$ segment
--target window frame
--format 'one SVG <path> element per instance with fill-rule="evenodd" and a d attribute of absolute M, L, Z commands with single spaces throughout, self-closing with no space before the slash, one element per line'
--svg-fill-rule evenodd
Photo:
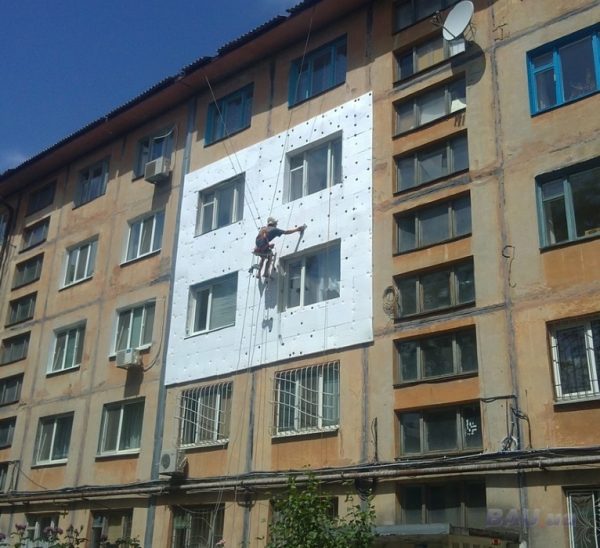
<path fill-rule="evenodd" d="M 225 275 L 190 286 L 189 292 L 188 315 L 188 319 L 186 329 L 186 335 L 189 336 L 207 333 L 217 330 L 235 326 L 237 314 L 238 272 L 236 271 Z M 220 284 L 227 284 L 234 280 L 235 287 L 232 295 L 234 308 L 232 321 L 223 324 L 213 325 L 211 323 L 212 308 L 214 297 L 215 288 Z M 201 302 L 201 294 L 207 292 L 206 309 L 204 319 L 199 318 L 199 308 L 201 313 L 203 306 Z M 203 329 L 198 329 L 197 326 L 203 323 L 207 326 Z"/>
<path fill-rule="evenodd" d="M 0 419 L 0 449 L 6 448 L 11 446 L 13 441 L 16 424 L 17 417 L 15 416 Z M 4 430 L 6 427 L 6 433 Z"/>
<path fill-rule="evenodd" d="M 475 306 L 476 302 L 476 296 L 474 262 L 471 258 L 447 265 L 442 268 L 437 268 L 433 270 L 418 271 L 414 273 L 394 277 L 395 286 L 398 291 L 398 313 L 397 320 L 403 320 L 407 318 L 416 317 L 429 314 L 436 314 L 462 307 Z M 432 308 L 425 308 L 423 286 L 423 278 L 428 275 L 446 273 L 449 275 L 448 292 L 450 304 L 446 306 L 439 306 Z M 471 282 L 473 285 L 473 299 L 460 302 L 460 282 L 457 276 L 457 270 L 466 266 L 470 266 L 472 274 Z M 399 286 L 399 282 L 408 281 L 414 278 L 415 286 L 415 292 L 414 296 L 415 306 L 415 312 L 410 312 L 407 314 L 401 314 L 403 297 L 402 290 Z"/>
<path fill-rule="evenodd" d="M 293 60 L 290 65 L 288 91 L 288 108 L 295 106 L 345 83 L 347 75 L 348 55 L 348 39 L 346 34 L 337 38 L 307 53 L 303 56 Z M 315 61 L 322 57 L 326 52 L 329 58 L 326 73 L 328 81 L 323 89 L 313 90 L 313 78 L 315 71 Z M 307 72 L 306 90 L 301 89 L 301 74 Z M 343 51 L 343 60 L 338 68 L 338 54 Z M 343 78 L 340 76 L 343 68 Z"/>
<path fill-rule="evenodd" d="M 98 442 L 97 457 L 112 456 L 132 454 L 138 454 L 141 449 L 141 445 L 145 407 L 145 398 L 104 404 L 102 412 L 99 441 Z M 125 415 L 127 409 L 140 405 L 141 409 L 139 420 L 139 424 L 132 426 L 137 430 L 134 432 L 139 438 L 137 447 L 127 448 L 120 449 L 124 442 L 122 438 L 124 422 L 128 419 Z M 107 432 L 110 427 L 109 423 L 110 419 L 107 414 L 115 409 L 119 411 L 116 435 L 116 449 L 106 449 L 107 436 Z"/>
<path fill-rule="evenodd" d="M 583 489 L 566 489 L 565 492 L 567 506 L 569 533 L 569 547 L 576 548 L 583 545 L 577 540 L 583 538 L 581 534 L 577 534 L 575 530 L 577 523 L 577 516 L 583 515 L 581 511 L 574 511 L 573 497 L 576 495 L 583 496 L 591 496 L 591 502 L 592 518 L 591 522 L 583 524 L 595 538 L 595 539 L 586 534 L 586 539 L 595 540 L 598 544 L 600 537 L 600 532 L 598 524 L 600 523 L 600 488 L 596 487 L 590 487 Z M 581 519 L 579 523 L 581 526 Z"/>
<path fill-rule="evenodd" d="M 394 113 L 395 125 L 394 136 L 397 137 L 426 126 L 440 121 L 446 118 L 466 111 L 467 105 L 467 87 L 464 73 L 462 76 L 425 89 L 404 99 L 394 102 Z M 444 107 L 444 112 L 426 121 L 422 121 L 423 111 L 423 102 L 434 97 L 435 94 L 439 94 Z M 401 117 L 405 115 L 400 112 L 402 108 L 407 106 L 411 108 L 412 112 L 409 116 L 413 119 L 409 127 L 403 130 Z M 453 100 L 453 93 L 457 87 L 463 95 Z M 454 100 L 459 102 L 458 108 L 453 107 Z"/>
<path fill-rule="evenodd" d="M 3 339 L 1 340 L 0 355 L 0 365 L 4 365 L 16 362 L 27 358 L 30 337 L 30 332 L 26 332 L 21 334 Z M 24 349 L 21 354 L 17 354 L 17 357 L 14 357 L 13 343 L 20 344 L 22 340 Z M 6 356 L 9 352 L 7 343 L 11 345 L 10 348 L 11 357 L 6 360 Z"/>
<path fill-rule="evenodd" d="M 250 83 L 210 103 L 207 108 L 207 115 L 205 133 L 205 146 L 224 140 L 250 127 L 251 126 L 254 90 L 254 83 Z M 239 100 L 241 102 L 239 123 L 232 127 L 227 127 L 225 123 L 228 113 L 234 103 Z"/>
<path fill-rule="evenodd" d="M 40 466 L 64 463 L 67 463 L 73 426 L 74 412 L 39 418 L 36 436 L 34 453 L 32 463 L 35 466 Z M 57 438 L 66 434 L 59 434 L 60 423 L 63 419 L 67 421 L 61 428 L 67 428 L 68 434 L 64 437 L 68 437 L 66 451 L 67 455 L 55 458 L 53 455 L 56 449 Z M 50 443 L 48 447 L 48 458 L 39 457 L 43 446 L 43 427 L 50 424 L 52 428 Z"/>
<path fill-rule="evenodd" d="M 116 313 L 116 317 L 115 330 L 113 344 L 113 353 L 123 350 L 131 349 L 135 349 L 139 350 L 149 348 L 152 344 L 153 339 L 154 323 L 156 308 L 156 303 L 154 299 L 118 309 Z M 142 314 L 139 333 L 140 339 L 135 346 L 132 343 L 132 326 L 136 311 L 142 309 Z M 127 337 L 127 344 L 124 346 L 118 346 L 121 329 L 121 321 L 125 318 L 125 314 L 129 316 L 129 322 L 127 328 L 128 332 Z M 152 309 L 152 325 L 149 332 L 150 340 L 146 340 L 146 329 L 148 321 L 149 309 Z"/>
<path fill-rule="evenodd" d="M 106 158 L 94 163 L 79 171 L 77 185 L 74 198 L 74 208 L 82 206 L 97 199 L 105 194 L 109 175 L 109 158 Z M 100 167 L 99 181 L 95 183 L 94 171 Z"/>
<path fill-rule="evenodd" d="M 162 248 L 162 241 L 164 233 L 165 211 L 159 210 L 128 221 L 128 233 L 125 248 L 124 258 L 122 264 L 129 263 L 160 252 Z M 144 238 L 144 231 L 148 222 L 151 222 L 149 247 L 148 251 L 140 251 L 141 246 Z M 134 244 L 132 236 L 137 229 L 136 241 Z M 132 254 L 132 243 L 136 247 Z"/>
<path fill-rule="evenodd" d="M 21 393 L 23 382 L 24 374 L 23 373 L 14 375 L 0 379 L 0 406 L 9 405 L 16 403 L 20 400 Z M 7 394 L 10 394 L 10 390 L 14 390 L 15 394 L 11 399 L 6 399 L 8 398 Z M 13 388 L 8 384 L 12 381 L 16 381 L 16 386 Z"/>
<path fill-rule="evenodd" d="M 280 311 L 282 311 L 310 306 L 340 298 L 341 294 L 342 267 L 341 262 L 341 240 L 334 240 L 324 245 L 318 246 L 304 250 L 302 253 L 294 254 L 281 259 L 281 267 L 278 269 L 281 280 L 280 287 Z M 339 270 L 333 274 L 337 274 L 337 280 L 332 279 L 334 286 L 333 291 L 329 286 L 321 291 L 337 293 L 337 294 L 305 304 L 307 291 L 311 288 L 307 288 L 306 283 L 307 262 L 321 256 L 325 255 L 325 263 L 329 263 L 330 252 L 339 255 Z M 290 274 L 290 269 L 299 263 L 300 269 L 298 288 L 299 299 L 297 304 L 290 304 L 292 292 L 295 290 L 291 285 L 293 281 L 298 278 Z M 326 268 L 331 265 L 326 264 Z"/>
<path fill-rule="evenodd" d="M 43 263 L 44 254 L 42 253 L 16 264 L 13 279 L 12 289 L 19 288 L 34 282 L 40 279 Z M 32 265 L 34 268 L 33 273 L 30 278 L 25 278 Z"/>
<path fill-rule="evenodd" d="M 18 298 L 13 299 L 9 301 L 9 307 L 7 319 L 5 325 L 9 326 L 28 321 L 34 317 L 37 297 L 37 292 L 33 292 Z M 26 303 L 28 301 L 26 314 L 24 316 L 19 314 L 20 307 L 22 303 Z"/>
<path fill-rule="evenodd" d="M 172 527 L 171 542 L 170 546 L 173 548 L 186 548 L 189 546 L 201 546 L 205 547 L 220 546 L 220 543 L 223 539 L 224 523 L 225 505 L 221 503 L 219 504 L 212 504 L 196 505 L 190 508 L 184 508 L 180 506 L 172 507 Z M 195 539 L 191 537 L 194 519 L 197 519 L 207 527 L 208 531 L 208 536 L 199 539 L 203 544 L 196 544 Z"/>
<path fill-rule="evenodd" d="M 474 453 L 481 452 L 484 446 L 483 439 L 483 424 L 480 405 L 478 401 L 468 404 L 464 404 L 457 406 L 451 406 L 435 407 L 412 411 L 398 412 L 397 416 L 399 432 L 398 455 L 403 458 L 418 457 L 425 455 L 443 455 L 463 453 Z M 428 424 L 427 419 L 435 415 L 440 415 L 454 411 L 456 428 L 456 448 L 448 449 L 430 449 L 428 446 Z M 419 416 L 419 434 L 420 450 L 407 452 L 403 449 L 404 441 L 404 430 L 405 426 L 402 422 L 402 417 L 410 414 Z M 466 434 L 464 426 L 464 413 L 468 410 L 479 411 L 479 428 L 481 439 L 481 446 L 468 446 L 466 439 Z"/>
<path fill-rule="evenodd" d="M 442 5 L 438 7 L 434 7 L 432 12 L 428 11 L 426 15 L 419 16 L 417 13 L 416 7 L 419 2 L 428 1 L 426 0 L 398 0 L 394 2 L 393 7 L 392 31 L 394 34 L 406 29 L 432 16 L 438 11 L 444 10 L 460 1 L 458 0 L 440 0 Z M 406 5 L 410 5 L 411 14 L 410 21 L 402 24 L 398 24 L 398 20 L 399 18 L 398 13 L 400 5 Z"/>
<path fill-rule="evenodd" d="M 285 197 L 285 202 L 290 202 L 304 198 L 313 194 L 319 193 L 343 182 L 343 170 L 342 166 L 343 148 L 343 140 L 341 134 L 337 134 L 332 137 L 313 143 L 299 151 L 295 151 L 287 155 L 286 164 L 286 182 L 284 191 Z M 326 149 L 327 158 L 326 175 L 325 173 L 326 181 L 325 187 L 316 190 L 310 191 L 309 184 L 309 175 L 311 168 L 311 155 L 323 149 Z M 294 185 L 293 183 L 294 173 L 301 172 L 301 195 L 294 197 L 292 194 Z M 301 159 L 301 165 L 292 167 L 292 163 L 299 159 Z"/>
<path fill-rule="evenodd" d="M 411 253 L 415 251 L 471 236 L 472 234 L 472 221 L 470 193 L 467 193 L 453 196 L 446 200 L 428 204 L 408 211 L 399 213 L 394 216 L 396 228 L 395 235 L 395 254 L 402 254 Z M 447 204 L 448 228 L 448 235 L 444 238 L 423 243 L 423 215 L 442 206 Z M 413 219 L 414 235 L 415 245 L 402 250 L 402 244 L 403 240 L 401 222 L 404 220 L 408 220 Z M 468 230 L 462 233 L 458 233 L 457 209 L 457 205 L 466 198 L 468 209 Z"/>
<path fill-rule="evenodd" d="M 44 243 L 47 239 L 49 229 L 50 217 L 46 217 L 46 218 L 24 228 L 23 231 L 23 238 L 20 252 L 25 251 Z M 41 233 L 36 238 L 37 231 L 41 228 Z"/>
<path fill-rule="evenodd" d="M 153 133 L 142 138 L 137 142 L 136 154 L 133 172 L 133 178 L 137 179 L 144 176 L 146 164 L 162 157 L 171 159 L 173 153 L 175 128 L 174 126 L 167 131 Z"/>
<path fill-rule="evenodd" d="M 242 173 L 198 192 L 198 206 L 196 220 L 195 235 L 197 236 L 211 232 L 239 222 L 243 219 L 245 187 L 245 174 Z M 233 188 L 233 199 L 230 207 L 231 211 L 231 217 L 229 222 L 219 225 L 219 212 L 224 193 L 231 188 Z M 204 229 L 205 217 L 210 206 L 211 213 L 211 223 L 210 228 Z M 210 203 L 206 197 L 212 194 L 213 197 Z"/>
<path fill-rule="evenodd" d="M 232 404 L 233 382 L 229 381 L 220 383 L 187 389 L 181 393 L 180 414 L 180 448 L 189 448 L 227 444 L 229 440 Z M 214 403 L 209 400 L 214 396 Z M 208 399 L 208 404 L 202 401 Z"/>
<path fill-rule="evenodd" d="M 439 65 L 465 52 L 466 50 L 466 43 L 465 39 L 461 37 L 451 41 L 446 41 L 443 37 L 441 33 L 434 36 L 410 46 L 410 47 L 394 51 L 394 75 L 395 85 Z M 440 46 L 433 51 L 442 51 L 442 60 L 435 61 L 420 68 L 418 62 L 420 58 L 419 54 L 422 53 L 422 47 L 436 45 L 437 41 Z M 411 65 L 410 74 L 402 75 L 401 61 L 410 55 L 411 59 Z"/>
<path fill-rule="evenodd" d="M 42 536 L 46 527 L 57 528 L 59 523 L 59 514 L 34 514 L 26 513 L 26 533 L 24 537 L 27 540 L 25 545 L 27 548 L 40 546 L 44 548 L 48 548 L 50 545 L 50 541 L 42 541 L 43 544 L 38 544 L 39 540 Z M 29 542 L 33 543 L 35 540 L 35 545 Z"/>
<path fill-rule="evenodd" d="M 98 247 L 98 236 L 95 237 L 67 248 L 64 270 L 62 288 L 69 287 L 83 282 L 92 278 L 95 271 L 95 263 Z M 77 274 L 80 269 L 80 261 L 84 248 L 86 252 L 85 257 L 85 262 L 82 275 L 78 278 Z M 70 267 L 73 267 L 72 279 L 70 279 Z M 74 256 L 74 265 L 72 260 Z"/>
<path fill-rule="evenodd" d="M 395 175 L 396 183 L 395 194 L 411 191 L 423 186 L 427 184 L 431 184 L 469 170 L 468 138 L 466 132 L 463 132 L 450 136 L 446 139 L 409 152 L 395 157 Z M 446 171 L 437 176 L 429 178 L 423 176 L 423 163 L 427 156 L 438 153 L 445 155 L 446 167 Z M 413 180 L 413 184 L 403 187 L 402 180 L 400 162 L 412 159 Z M 460 150 L 463 146 L 466 153 L 466 166 L 456 166 L 456 150 Z"/>
<path fill-rule="evenodd" d="M 564 106 L 593 95 L 600 91 L 600 24 L 597 24 L 559 38 L 527 52 L 526 61 L 529 89 L 530 111 L 533 116 Z M 566 99 L 564 93 L 564 72 L 559 50 L 564 47 L 584 40 L 589 37 L 591 38 L 592 68 L 595 72 L 596 88 L 570 99 Z M 555 104 L 540 108 L 538 100 L 538 87 L 536 81 L 536 75 L 551 70 L 554 83 L 554 90 Z M 552 56 L 550 61 L 538 67 L 534 65 L 535 59 L 549 54 Z"/>
<path fill-rule="evenodd" d="M 102 548 L 106 544 L 101 540 L 104 536 L 109 546 L 115 546 L 116 538 L 112 539 L 109 535 L 110 524 L 109 519 L 117 517 L 121 520 L 119 538 L 127 538 L 131 536 L 133 513 L 133 509 L 118 509 L 116 510 L 109 510 L 102 512 L 93 512 L 91 520 L 91 537 L 89 540 L 89 548 Z"/>
<path fill-rule="evenodd" d="M 30 193 L 29 196 L 25 216 L 29 216 L 53 204 L 55 197 L 56 188 L 57 184 L 55 180 L 42 186 Z"/>
<path fill-rule="evenodd" d="M 395 376 L 397 384 L 411 384 L 467 376 L 477 375 L 479 365 L 478 352 L 477 333 L 475 325 L 472 325 L 450 331 L 433 333 L 425 337 L 398 339 L 394 341 L 395 363 Z M 432 375 L 426 375 L 426 368 L 425 345 L 433 340 L 451 337 L 452 371 L 447 373 Z M 404 378 L 402 371 L 402 360 L 400 346 L 415 344 L 416 376 Z M 474 362 L 469 369 L 465 369 L 459 337 L 472 336 L 472 341 L 474 348 Z"/>
<path fill-rule="evenodd" d="M 85 343 L 85 334 L 86 322 L 82 321 L 71 326 L 62 328 L 54 331 L 54 336 L 53 351 L 48 361 L 46 375 L 52 375 L 79 368 L 83 360 L 83 347 Z M 62 356 L 60 360 L 61 365 L 58 369 L 54 367 L 57 360 L 57 352 L 59 349 L 59 338 L 64 335 L 66 337 L 62 352 Z M 70 338 L 74 337 L 72 356 L 72 361 L 71 365 L 67 365 L 67 360 Z"/>
<path fill-rule="evenodd" d="M 587 172 L 600 171 L 600 157 L 554 172 L 536 177 L 536 184 L 535 188 L 537 203 L 539 238 L 541 249 L 552 248 L 584 241 L 600 236 L 600 226 L 585 232 L 591 232 L 582 236 L 577 236 L 577 216 L 573 198 L 572 184 L 571 179 Z M 552 237 L 549 233 L 552 223 L 546 213 L 545 204 L 554 201 L 559 197 L 564 208 L 567 233 L 567 239 L 556 242 L 551 241 Z M 562 182 L 562 193 L 554 195 L 546 199 L 543 194 L 544 187 Z M 600 188 L 600 181 L 597 186 Z"/>
<path fill-rule="evenodd" d="M 337 431 L 340 426 L 340 361 L 332 361 L 306 367 L 285 370 L 276 372 L 273 379 L 274 395 L 273 438 L 286 437 Z M 307 393 L 303 395 L 303 389 L 316 394 L 316 401 L 309 401 Z M 325 393 L 325 384 L 326 380 L 332 383 L 333 392 Z M 317 385 L 316 390 L 307 385 L 307 381 L 313 380 L 316 375 Z M 317 412 L 312 417 L 304 408 L 311 407 Z M 330 409 L 331 417 L 325 417 L 326 408 Z M 326 404 L 326 395 L 331 399 L 331 405 Z M 302 425 L 303 421 L 309 424 L 313 420 L 314 424 Z"/>
<path fill-rule="evenodd" d="M 591 317 L 583 318 L 553 323 L 549 327 L 550 353 L 554 384 L 554 394 L 556 402 L 572 402 L 590 399 L 600 399 L 600 316 Z M 565 393 L 562 387 L 567 383 L 563 383 L 557 335 L 558 331 L 572 330 L 580 327 L 583 332 L 583 338 L 585 342 L 584 353 L 586 358 L 585 371 L 590 388 L 589 390 L 581 390 Z M 598 336 L 597 347 L 594 346 L 594 333 L 592 324 L 597 324 Z M 581 375 L 582 371 L 577 371 L 577 378 Z"/>

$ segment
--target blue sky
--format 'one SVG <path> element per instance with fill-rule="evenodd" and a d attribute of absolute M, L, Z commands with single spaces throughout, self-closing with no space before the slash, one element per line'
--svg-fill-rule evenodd
<path fill-rule="evenodd" d="M 285 15 L 288 7 L 298 4 L 301 0 L 173 0 L 169 2 L 153 0 L 8 0 L 3 2 L 0 26 L 0 173 L 15 166 L 112 110 L 202 56 L 215 54 L 218 47 L 258 26 L 278 14 Z"/>

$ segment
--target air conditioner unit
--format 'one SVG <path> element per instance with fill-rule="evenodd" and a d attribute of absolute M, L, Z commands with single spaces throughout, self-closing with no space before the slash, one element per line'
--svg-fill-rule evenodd
<path fill-rule="evenodd" d="M 176 476 L 181 476 L 185 475 L 185 470 L 187 461 L 184 455 L 176 449 L 171 449 L 169 450 L 165 450 L 161 455 L 159 465 L 159 473 L 163 475 Z"/>
<path fill-rule="evenodd" d="M 119 350 L 116 354 L 116 367 L 124 369 L 128 369 L 140 366 L 141 364 L 141 358 L 140 354 L 138 350 L 129 348 L 130 349 Z"/>
<path fill-rule="evenodd" d="M 170 158 L 162 156 L 145 164 L 144 175 L 145 180 L 154 184 L 160 183 L 165 181 L 169 178 L 170 172 Z"/>

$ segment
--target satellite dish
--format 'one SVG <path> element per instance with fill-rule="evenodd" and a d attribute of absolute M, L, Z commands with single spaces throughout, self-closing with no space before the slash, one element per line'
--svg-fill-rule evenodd
<path fill-rule="evenodd" d="M 453 40 L 462 36 L 466 28 L 470 26 L 474 11 L 474 6 L 472 1 L 468 0 L 464 0 L 460 2 L 449 12 L 443 25 L 443 38 L 447 41 Z"/>

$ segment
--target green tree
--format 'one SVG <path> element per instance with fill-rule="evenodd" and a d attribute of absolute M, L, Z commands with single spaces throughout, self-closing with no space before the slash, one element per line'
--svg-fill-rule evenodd
<path fill-rule="evenodd" d="M 373 525 L 375 515 L 370 496 L 367 500 L 367 509 L 362 509 L 359 503 L 355 505 L 352 496 L 345 498 L 349 505 L 346 515 L 340 517 L 332 515 L 330 501 L 320 490 L 320 486 L 314 474 L 310 473 L 306 486 L 298 487 L 294 478 L 289 477 L 287 492 L 274 501 L 275 517 L 270 524 L 268 548 L 369 548 L 374 538 Z"/>

